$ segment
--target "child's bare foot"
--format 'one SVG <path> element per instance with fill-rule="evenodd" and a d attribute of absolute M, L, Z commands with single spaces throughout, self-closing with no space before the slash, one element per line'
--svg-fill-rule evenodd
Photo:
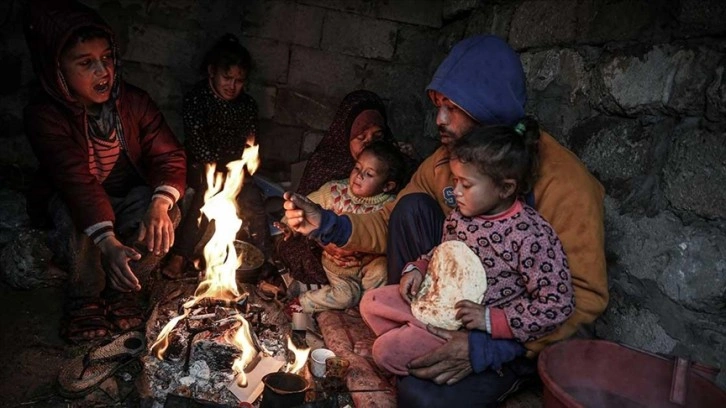
<path fill-rule="evenodd" d="M 144 311 L 141 298 L 138 293 L 111 293 L 107 301 L 108 307 L 108 317 L 109 321 L 122 331 L 141 328 L 144 322 Z"/>
<path fill-rule="evenodd" d="M 177 279 L 182 278 L 185 274 L 185 266 L 186 262 L 184 257 L 180 255 L 175 254 L 171 254 L 168 259 L 166 265 L 162 268 L 161 272 L 163 276 L 169 279 Z"/>
<path fill-rule="evenodd" d="M 80 298 L 70 300 L 66 308 L 65 321 L 62 330 L 62 336 L 68 340 L 75 343 L 106 337 L 108 336 L 113 326 L 106 318 L 106 308 L 102 299 L 96 298 Z"/>

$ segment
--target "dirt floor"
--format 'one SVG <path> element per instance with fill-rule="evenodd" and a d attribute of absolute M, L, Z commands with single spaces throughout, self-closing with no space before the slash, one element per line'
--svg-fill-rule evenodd
<path fill-rule="evenodd" d="M 75 346 L 67 344 L 59 335 L 60 320 L 62 315 L 63 293 L 62 288 L 44 288 L 26 291 L 15 290 L 0 282 L 0 357 L 0 407 L 136 407 L 138 403 L 133 386 L 133 371 L 121 372 L 104 383 L 100 389 L 82 399 L 76 400 L 65 399 L 55 392 L 55 383 L 59 370 L 65 362 L 76 356 L 84 354 L 88 346 Z"/>
<path fill-rule="evenodd" d="M 18 291 L 0 283 L 0 358 L 0 394 L 2 398 L 0 405 L 4 407 L 27 406 L 63 406 L 58 404 L 49 405 L 45 402 L 54 395 L 53 387 L 57 373 L 67 351 L 65 342 L 58 336 L 59 320 L 61 316 L 62 292 L 60 288 L 46 288 L 29 291 Z"/>

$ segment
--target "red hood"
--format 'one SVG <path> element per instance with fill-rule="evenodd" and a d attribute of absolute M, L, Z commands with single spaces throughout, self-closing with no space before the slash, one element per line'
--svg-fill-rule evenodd
<path fill-rule="evenodd" d="M 96 27 L 106 32 L 111 40 L 114 60 L 116 66 L 115 92 L 120 83 L 118 66 L 119 61 L 115 38 L 111 29 L 98 13 L 79 2 L 67 0 L 31 0 L 24 17 L 24 27 L 25 35 L 32 58 L 33 68 L 45 91 L 55 100 L 74 110 L 83 108 L 74 97 L 70 95 L 60 70 L 60 54 L 66 42 L 73 32 L 82 27 Z"/>

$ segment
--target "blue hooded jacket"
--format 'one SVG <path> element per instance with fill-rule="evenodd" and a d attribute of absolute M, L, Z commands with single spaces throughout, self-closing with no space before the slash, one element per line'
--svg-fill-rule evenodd
<path fill-rule="evenodd" d="M 524 106 L 527 100 L 525 75 L 518 54 L 501 38 L 490 35 L 478 35 L 463 40 L 457 43 L 439 66 L 426 90 L 439 92 L 451 100 L 482 125 L 514 125 L 525 116 Z"/>

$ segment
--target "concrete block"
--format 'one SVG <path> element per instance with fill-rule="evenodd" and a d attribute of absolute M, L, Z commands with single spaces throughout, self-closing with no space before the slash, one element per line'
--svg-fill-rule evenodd
<path fill-rule="evenodd" d="M 288 80 L 288 70 L 290 49 L 288 45 L 279 41 L 249 37 L 245 37 L 240 40 L 251 54 L 253 59 L 254 67 L 251 75 L 252 81 L 261 82 L 267 84 L 285 84 Z"/>
<path fill-rule="evenodd" d="M 285 125 L 302 126 L 322 130 L 326 130 L 330 125 L 336 112 L 339 101 L 324 96 L 301 92 L 291 89 L 284 88 L 279 90 L 277 101 L 275 121 Z"/>
<path fill-rule="evenodd" d="M 282 126 L 269 121 L 260 121 L 258 142 L 260 146 L 260 154 L 263 165 L 267 160 L 271 163 L 279 163 L 289 167 L 289 164 L 300 160 L 300 154 L 304 130 L 302 128 L 287 126 Z"/>
<path fill-rule="evenodd" d="M 248 94 L 254 98 L 258 106 L 258 116 L 262 119 L 272 119 L 275 115 L 275 107 L 277 96 L 277 88 L 273 86 L 267 86 L 253 82 L 246 85 L 245 90 Z"/>
<path fill-rule="evenodd" d="M 193 33 L 183 30 L 168 29 L 160 26 L 142 23 L 137 23 L 128 27 L 129 44 L 123 57 L 126 60 L 166 66 L 181 69 L 189 69 L 198 52 L 196 47 L 190 47 L 194 42 Z"/>
<path fill-rule="evenodd" d="M 176 76 L 176 71 L 166 66 L 153 65 L 146 63 L 132 62 L 124 63 L 123 70 L 124 79 L 130 83 L 140 87 L 146 91 L 152 98 L 158 106 L 181 108 L 183 99 L 183 95 L 186 91 L 190 90 L 193 84 L 182 84 Z"/>
<path fill-rule="evenodd" d="M 392 96 L 402 99 L 421 99 L 425 97 L 425 88 L 430 80 L 430 76 L 425 67 L 410 65 L 383 63 L 372 61 L 368 65 L 368 75 L 364 82 L 365 88 L 377 93 L 380 97 L 388 99 Z"/>
<path fill-rule="evenodd" d="M 398 0 L 394 1 L 386 0 L 373 0 L 369 1 L 349 0 L 300 0 L 299 3 L 310 5 L 372 17 L 389 20 L 433 27 L 437 28 L 441 27 L 442 19 L 442 0 Z"/>
<path fill-rule="evenodd" d="M 244 36 L 267 38 L 310 47 L 317 47 L 320 41 L 325 10 L 321 8 L 298 4 L 288 1 L 266 1 L 262 2 L 245 2 L 246 8 L 242 25 Z"/>
<path fill-rule="evenodd" d="M 368 67 L 370 60 L 317 50 L 294 46 L 291 53 L 289 79 L 288 84 L 290 88 L 306 93 L 331 96 L 340 100 L 344 95 L 353 90 L 362 88 L 365 76 L 371 75 Z"/>
<path fill-rule="evenodd" d="M 321 49 L 329 51 L 339 52 L 348 55 L 369 58 L 389 60 L 392 58 L 396 44 L 397 24 L 392 22 L 345 13 L 329 11 L 326 14 L 321 43 Z"/>
<path fill-rule="evenodd" d="M 410 25 L 401 25 L 398 30 L 395 52 L 392 59 L 393 62 L 404 64 L 410 64 L 422 66 L 428 66 L 431 60 L 432 50 L 439 47 L 437 41 L 438 35 L 438 31 L 430 28 Z"/>
<path fill-rule="evenodd" d="M 312 131 L 308 131 L 304 133 L 303 138 L 302 150 L 301 155 L 303 159 L 307 159 L 313 153 L 324 136 L 325 132 Z"/>
<path fill-rule="evenodd" d="M 387 104 L 388 121 L 394 136 L 398 140 L 415 140 L 421 137 L 424 131 L 425 114 L 427 109 L 432 107 L 427 98 L 421 97 L 417 98 L 413 97 L 406 97 L 400 98 L 394 95 Z"/>
<path fill-rule="evenodd" d="M 577 19 L 577 3 L 569 0 L 562 0 L 558 1 L 526 1 L 521 3 L 514 13 L 509 34 L 510 45 L 517 49 L 572 43 L 576 37 Z"/>
<path fill-rule="evenodd" d="M 456 43 L 463 39 L 466 28 L 466 20 L 457 20 L 445 25 L 439 30 L 439 34 L 437 42 L 439 45 L 431 50 L 431 60 L 428 71 L 432 76 L 440 64 Z"/>
<path fill-rule="evenodd" d="M 378 0 L 380 5 L 377 11 L 376 17 L 384 19 L 419 25 L 428 26 L 438 28 L 442 26 L 442 16 L 443 2 L 440 0 L 398 0 L 394 1 L 384 0 Z"/>
<path fill-rule="evenodd" d="M 376 11 L 380 0 L 365 1 L 353 0 L 299 0 L 298 3 L 319 7 L 326 9 L 348 12 L 372 17 L 376 17 Z"/>

